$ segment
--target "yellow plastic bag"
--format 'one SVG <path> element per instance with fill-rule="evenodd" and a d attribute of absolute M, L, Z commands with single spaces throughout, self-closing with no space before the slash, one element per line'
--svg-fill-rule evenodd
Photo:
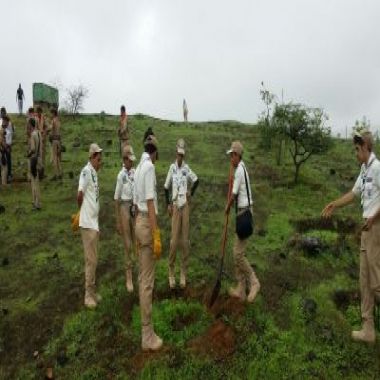
<path fill-rule="evenodd" d="M 71 219 L 71 226 L 72 230 L 74 233 L 78 231 L 79 229 L 79 222 L 80 212 L 79 210 L 76 214 L 72 214 Z"/>
<path fill-rule="evenodd" d="M 153 232 L 153 255 L 156 260 L 157 260 L 161 257 L 162 249 L 160 233 L 160 231 L 157 227 Z"/>

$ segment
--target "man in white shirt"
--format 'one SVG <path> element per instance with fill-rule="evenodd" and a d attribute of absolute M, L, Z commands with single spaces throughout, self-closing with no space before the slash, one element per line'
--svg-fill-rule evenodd
<path fill-rule="evenodd" d="M 194 193 L 199 183 L 197 176 L 184 161 L 185 151 L 185 143 L 183 139 L 179 139 L 177 143 L 176 152 L 176 161 L 170 165 L 164 186 L 167 205 L 169 214 L 172 218 L 172 225 L 169 258 L 169 287 L 174 290 L 176 284 L 175 277 L 175 265 L 177 246 L 180 241 L 182 244 L 182 251 L 180 277 L 180 285 L 182 289 L 186 287 L 186 281 L 188 265 L 189 251 L 189 204 L 190 198 Z M 172 188 L 172 198 L 170 202 L 169 189 Z M 192 186 L 191 191 L 187 191 L 189 182 Z"/>
<path fill-rule="evenodd" d="M 132 249 L 134 237 L 134 222 L 133 218 L 134 210 L 133 202 L 134 184 L 134 178 L 135 170 L 133 167 L 133 163 L 136 158 L 132 146 L 127 145 L 122 149 L 123 166 L 117 177 L 115 192 L 114 197 L 115 203 L 116 225 L 117 232 L 122 236 L 125 250 L 126 287 L 129 292 L 133 292 L 132 269 Z"/>
<path fill-rule="evenodd" d="M 99 208 L 99 189 L 97 173 L 100 169 L 102 157 L 102 150 L 96 143 L 90 144 L 89 155 L 89 161 L 80 174 L 77 199 L 78 205 L 80 209 L 79 225 L 81 229 L 81 233 L 84 250 L 85 266 L 85 294 L 84 303 L 87 308 L 95 308 L 98 302 L 101 298 L 96 292 L 96 285 L 95 285 L 97 261 L 97 248 L 99 236 L 99 226 L 98 222 Z"/>
<path fill-rule="evenodd" d="M 228 214 L 233 203 L 237 203 L 236 207 L 237 215 L 239 215 L 250 208 L 252 213 L 252 198 L 251 189 L 248 172 L 242 159 L 243 147 L 240 141 L 234 141 L 230 149 L 226 152 L 230 157 L 231 163 L 235 169 L 232 191 L 231 195 L 227 203 L 225 211 Z M 245 250 L 248 242 L 248 238 L 242 239 L 236 234 L 233 248 L 233 252 L 236 276 L 238 283 L 237 287 L 229 290 L 230 296 L 238 298 L 243 301 L 246 299 L 250 303 L 254 301 L 260 289 L 260 283 L 245 255 Z M 248 297 L 246 295 L 246 286 L 248 283 L 249 289 Z"/>
<path fill-rule="evenodd" d="M 355 132 L 353 139 L 357 159 L 361 164 L 361 170 L 352 190 L 341 197 L 331 202 L 322 210 L 322 217 L 330 217 L 335 209 L 345 206 L 353 202 L 356 197 L 360 198 L 361 205 L 363 212 L 363 224 L 361 236 L 360 259 L 360 280 L 361 302 L 362 330 L 352 332 L 352 338 L 357 341 L 361 341 L 373 343 L 376 338 L 373 315 L 375 298 L 380 298 L 380 246 L 379 242 L 380 230 L 380 163 L 373 152 L 373 137 L 371 133 L 366 130 Z"/>
<path fill-rule="evenodd" d="M 142 330 L 142 350 L 159 350 L 163 345 L 162 339 L 155 334 L 152 323 L 152 295 L 154 286 L 155 270 L 155 263 L 161 254 L 161 246 L 160 231 L 157 224 L 156 216 L 158 212 L 155 169 L 154 165 L 157 159 L 158 152 L 157 141 L 153 135 L 149 135 L 144 143 L 144 152 L 135 173 L 135 180 L 134 203 L 138 207 L 136 222 L 136 237 L 138 246 L 139 268 L 139 294 L 141 318 Z"/>

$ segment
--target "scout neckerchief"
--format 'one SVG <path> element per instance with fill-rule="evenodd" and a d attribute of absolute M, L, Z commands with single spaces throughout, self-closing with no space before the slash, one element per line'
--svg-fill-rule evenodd
<path fill-rule="evenodd" d="M 364 205 L 365 187 L 365 186 L 369 169 L 370 169 L 370 167 L 376 158 L 374 155 L 368 164 L 368 165 L 363 164 L 362 166 L 361 175 L 361 207 L 362 209 Z"/>

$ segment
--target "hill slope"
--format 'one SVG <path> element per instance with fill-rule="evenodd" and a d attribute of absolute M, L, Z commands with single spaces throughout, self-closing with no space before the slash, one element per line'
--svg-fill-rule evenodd
<path fill-rule="evenodd" d="M 332 150 L 325 155 L 311 158 L 301 172 L 301 183 L 296 187 L 290 185 L 293 169 L 288 157 L 280 168 L 275 165 L 274 153 L 259 150 L 256 127 L 232 122 L 183 124 L 160 120 L 141 115 L 131 116 L 132 142 L 138 159 L 142 151 L 142 136 L 147 126 L 152 126 L 159 141 L 159 160 L 156 166 L 159 196 L 159 223 L 162 230 L 164 255 L 157 265 L 154 305 L 154 319 L 157 331 L 164 339 L 165 348 L 157 354 L 143 354 L 140 349 L 138 294 L 128 295 L 125 286 L 122 242 L 115 230 L 113 195 L 116 176 L 121 165 L 116 138 L 117 117 L 94 115 L 63 119 L 64 163 L 64 180 L 59 182 L 44 180 L 41 187 L 43 211 L 32 213 L 30 184 L 17 181 L 6 188 L 0 188 L 0 203 L 5 206 L 5 213 L 0 214 L 0 378 L 38 379 L 50 366 L 58 379 L 191 378 L 332 378 L 373 379 L 379 375 L 379 346 L 369 347 L 351 342 L 350 330 L 360 325 L 358 286 L 358 240 L 359 206 L 340 211 L 332 223 L 321 223 L 318 216 L 325 203 L 351 187 L 358 171 L 349 142 L 337 140 Z M 214 284 L 219 253 L 229 166 L 225 152 L 233 139 L 241 139 L 245 148 L 244 159 L 249 169 L 254 193 L 255 234 L 248 245 L 247 257 L 255 267 L 263 288 L 254 305 L 241 304 L 227 297 L 227 287 L 233 284 L 232 247 L 234 223 L 230 224 L 226 271 L 221 295 L 212 311 L 207 309 L 207 297 Z M 175 157 L 175 142 L 182 136 L 188 145 L 186 160 L 200 178 L 200 184 L 191 206 L 191 250 L 189 286 L 185 292 L 170 293 L 167 282 L 167 261 L 170 236 L 170 220 L 165 212 L 163 186 L 168 167 Z M 94 312 L 83 308 L 83 252 L 79 235 L 73 235 L 70 229 L 70 215 L 76 211 L 77 176 L 87 160 L 88 145 L 94 140 L 105 149 L 103 168 L 99 174 L 101 200 L 99 260 L 97 278 L 103 301 Z M 14 117 L 17 129 L 13 161 L 16 180 L 25 176 L 23 120 Z M 306 237 L 317 238 L 322 244 L 318 247 L 305 247 Z M 134 283 L 138 285 L 136 266 Z M 53 171 L 47 167 L 48 177 Z"/>

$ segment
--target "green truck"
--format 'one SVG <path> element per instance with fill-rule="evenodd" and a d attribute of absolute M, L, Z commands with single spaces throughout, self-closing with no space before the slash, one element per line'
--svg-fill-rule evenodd
<path fill-rule="evenodd" d="M 58 89 L 43 83 L 33 83 L 33 103 L 34 107 L 40 106 L 44 108 L 51 108 L 53 107 L 58 109 L 59 103 L 59 93 Z"/>

